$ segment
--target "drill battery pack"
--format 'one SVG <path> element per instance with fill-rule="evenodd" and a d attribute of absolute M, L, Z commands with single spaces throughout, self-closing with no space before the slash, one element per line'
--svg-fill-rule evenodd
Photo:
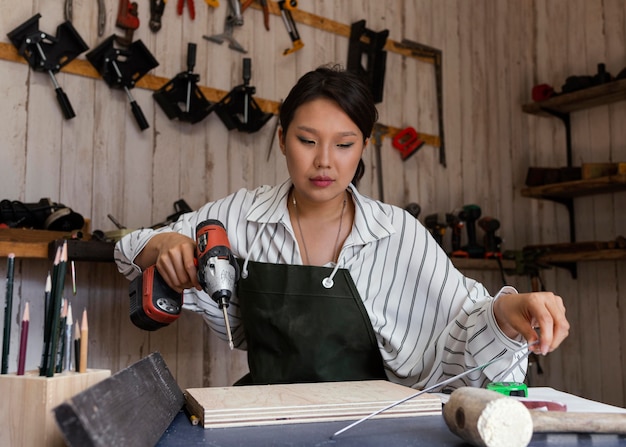
<path fill-rule="evenodd" d="M 138 277 L 132 280 L 129 287 L 130 307 L 130 318 L 134 325 L 144 330 L 153 331 L 168 325 L 178 319 L 182 310 L 183 298 L 182 293 L 179 293 L 169 287 L 154 266 L 150 266 Z"/>

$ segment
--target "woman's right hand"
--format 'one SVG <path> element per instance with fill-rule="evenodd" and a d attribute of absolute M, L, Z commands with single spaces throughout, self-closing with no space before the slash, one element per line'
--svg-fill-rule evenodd
<path fill-rule="evenodd" d="M 139 255 L 135 258 L 135 263 L 143 269 L 156 264 L 156 268 L 168 285 L 178 292 L 194 287 L 199 290 L 203 290 L 197 278 L 197 268 L 195 264 L 195 256 L 196 244 L 194 240 L 182 234 L 174 232 L 167 232 L 154 235 Z"/>

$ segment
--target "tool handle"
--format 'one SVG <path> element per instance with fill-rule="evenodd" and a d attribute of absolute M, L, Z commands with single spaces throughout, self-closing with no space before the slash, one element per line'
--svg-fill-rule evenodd
<path fill-rule="evenodd" d="M 196 58 L 196 51 L 197 45 L 194 43 L 188 43 L 187 64 L 189 73 L 193 72 L 194 66 L 195 68 Z"/>
<path fill-rule="evenodd" d="M 140 107 L 137 103 L 136 101 L 131 101 L 131 109 L 134 116 L 139 126 L 142 131 L 147 129 L 150 127 Z"/>
<path fill-rule="evenodd" d="M 626 434 L 626 414 L 622 413 L 585 413 L 531 410 L 530 411 L 533 423 L 533 432 L 538 433 L 560 432 L 567 433 L 597 433 Z"/>
<path fill-rule="evenodd" d="M 70 119 L 76 117 L 75 113 L 67 96 L 64 92 L 61 87 L 57 87 L 55 90 L 58 102 L 62 110 L 65 119 Z"/>
<path fill-rule="evenodd" d="M 249 58 L 243 58 L 243 76 L 244 84 L 247 85 L 249 84 L 251 77 L 251 59 Z"/>

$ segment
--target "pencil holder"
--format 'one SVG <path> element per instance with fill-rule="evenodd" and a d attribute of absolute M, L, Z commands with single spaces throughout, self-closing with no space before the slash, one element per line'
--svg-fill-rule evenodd
<path fill-rule="evenodd" d="M 40 377 L 38 371 L 30 371 L 20 376 L 13 374 L 0 375 L 0 394 L 2 401 L 0 408 L 0 446 L 65 446 L 64 440 L 54 418 L 53 408 L 80 392 L 112 375 L 109 370 L 93 370 L 89 369 L 84 373 L 78 373 L 72 372 L 57 374 L 53 377 Z"/>

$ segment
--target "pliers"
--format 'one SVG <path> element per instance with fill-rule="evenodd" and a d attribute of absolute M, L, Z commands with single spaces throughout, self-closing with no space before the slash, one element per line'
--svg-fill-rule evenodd
<path fill-rule="evenodd" d="M 268 31 L 270 30 L 269 23 L 269 9 L 268 5 L 267 0 L 259 0 L 259 2 L 262 8 L 264 17 L 264 25 L 266 30 Z M 242 4 L 241 9 L 242 14 L 254 1 L 255 0 L 247 0 Z"/>
<path fill-rule="evenodd" d="M 178 15 L 182 15 L 184 4 L 187 3 L 191 20 L 195 20 L 195 9 L 194 0 L 178 0 L 177 9 L 177 11 Z"/>

